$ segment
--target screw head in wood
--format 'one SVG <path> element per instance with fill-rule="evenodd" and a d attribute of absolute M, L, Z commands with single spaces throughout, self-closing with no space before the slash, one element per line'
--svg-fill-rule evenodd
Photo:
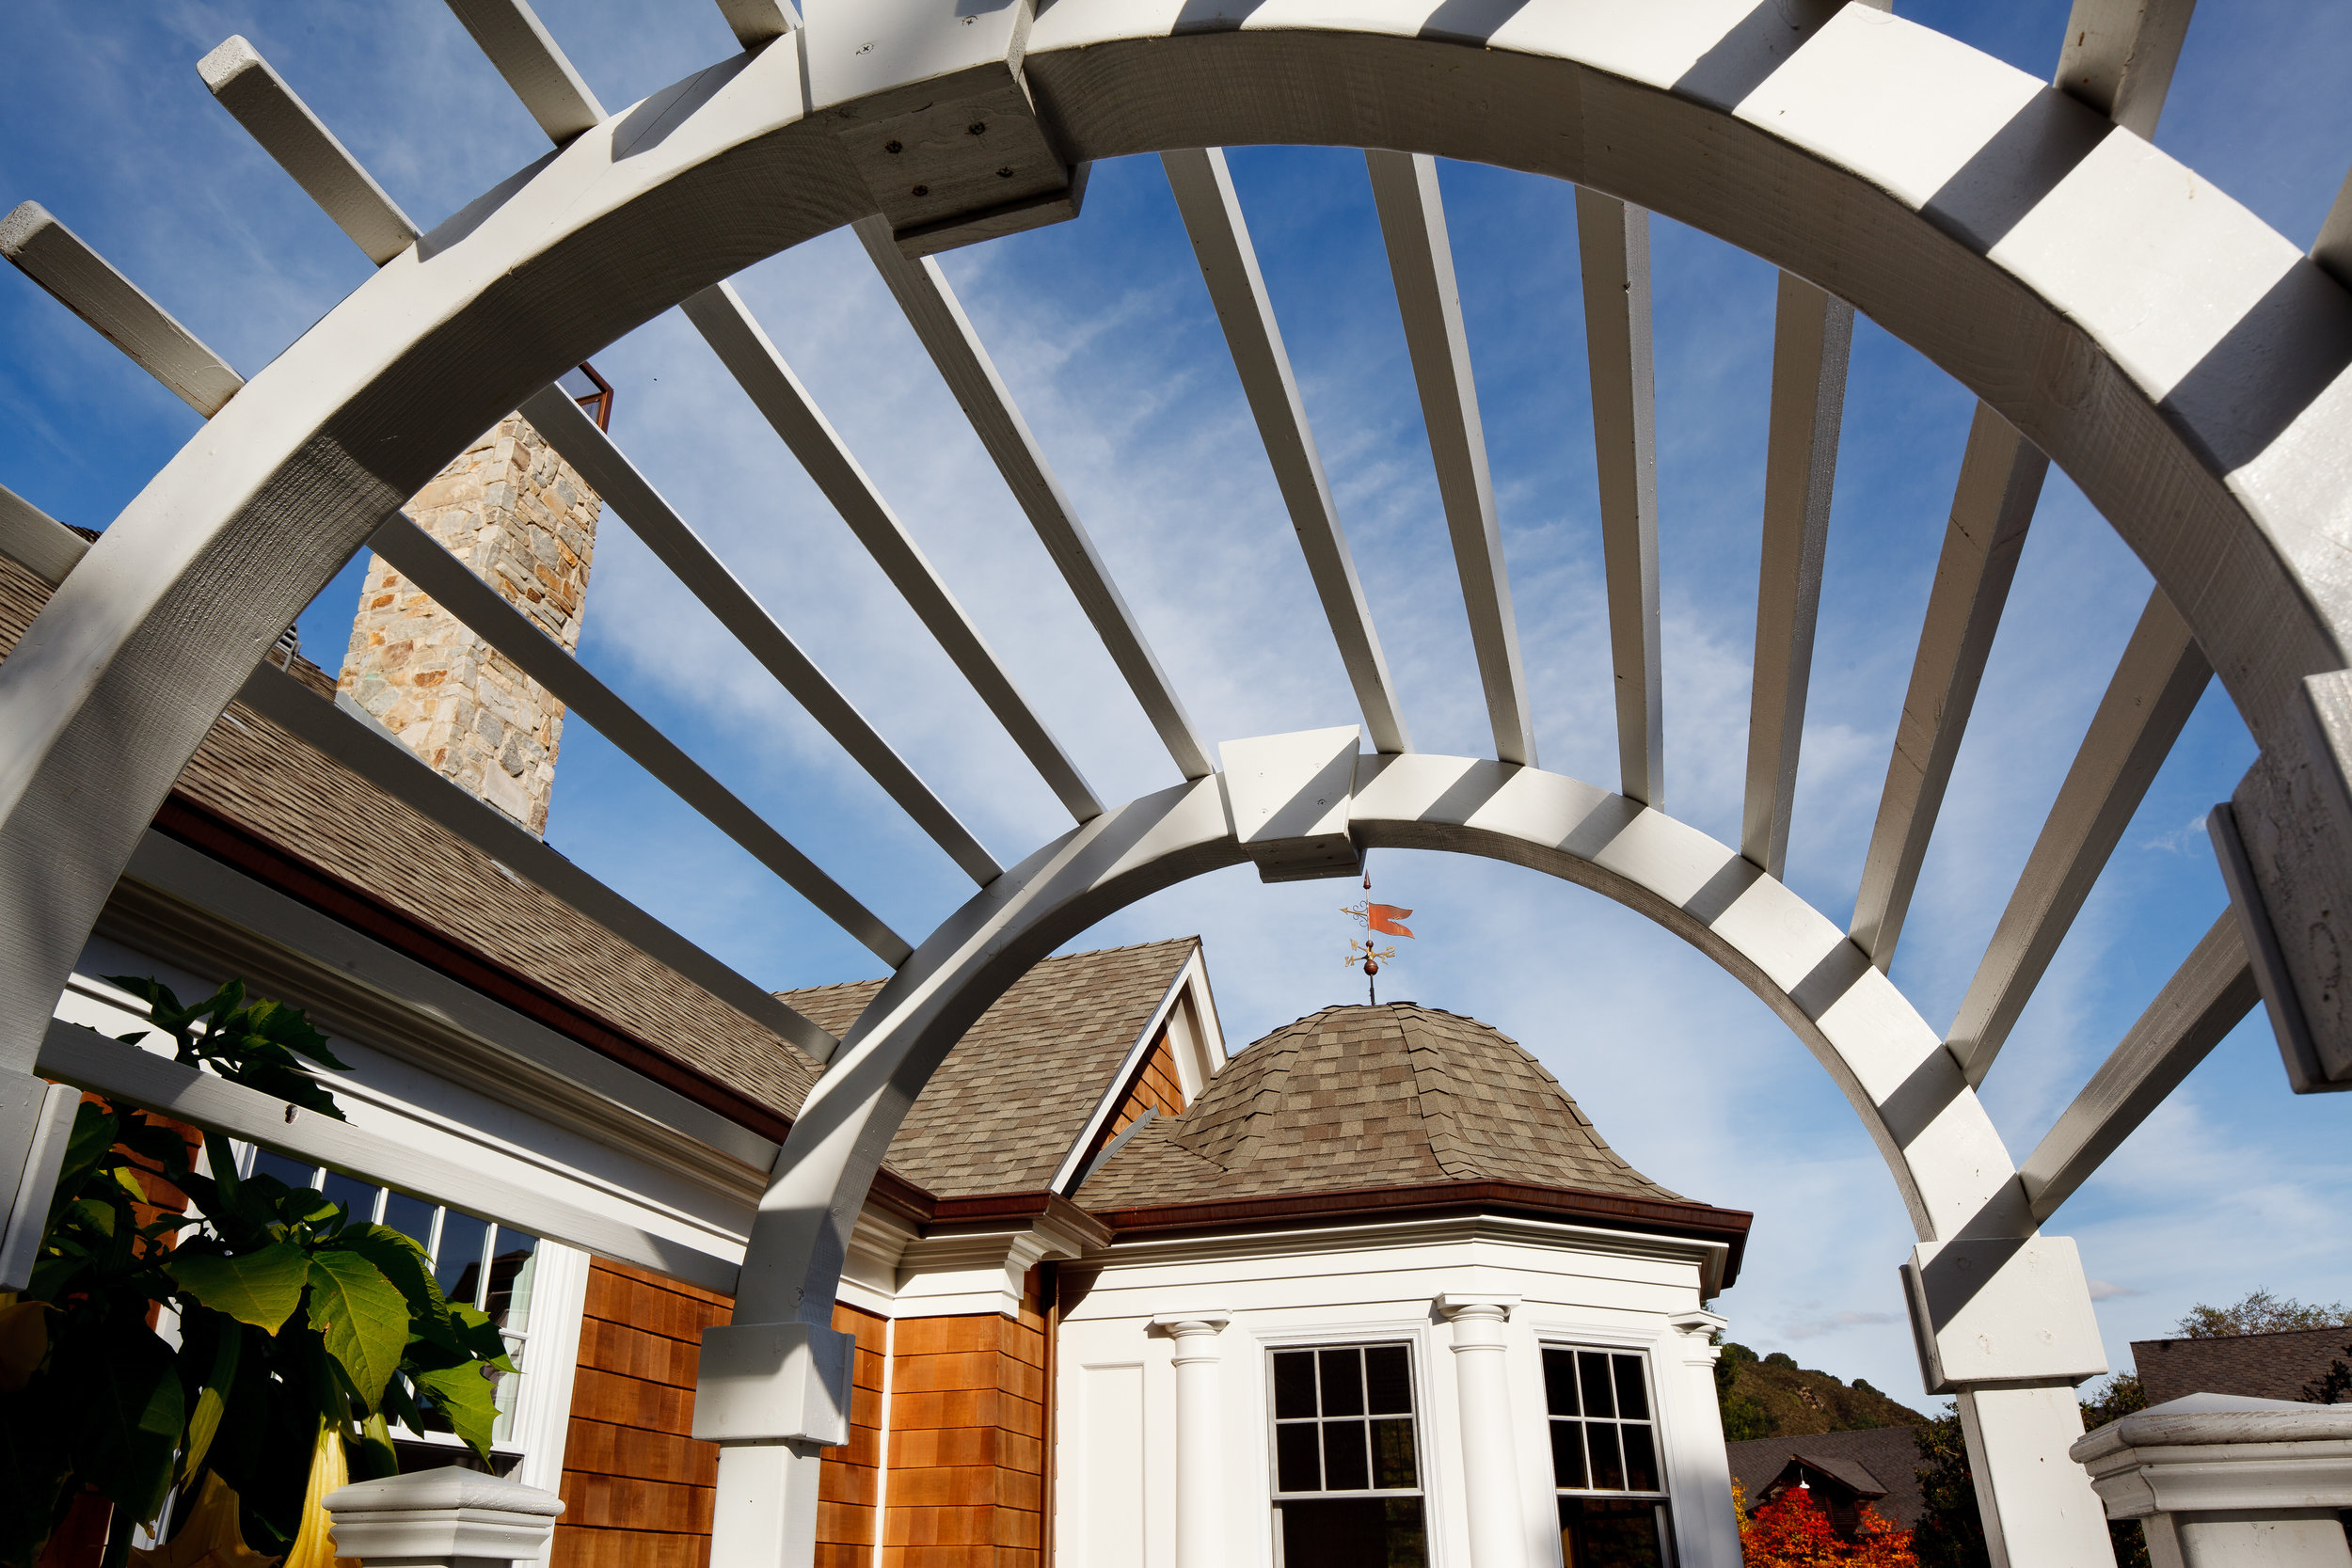
<path fill-rule="evenodd" d="M 916 198 L 926 197 L 930 194 L 928 185 L 917 184 L 912 188 L 911 195 Z"/>
<path fill-rule="evenodd" d="M 886 153 L 893 155 L 900 154 L 903 150 L 901 142 L 894 139 L 885 144 L 884 150 Z"/>
<path fill-rule="evenodd" d="M 983 135 L 987 128 L 985 122 L 974 122 L 967 127 L 967 134 L 975 136 Z"/>
<path fill-rule="evenodd" d="M 1007 166 L 999 168 L 997 174 L 999 178 L 1011 178 L 1015 172 L 1013 166 Z"/>

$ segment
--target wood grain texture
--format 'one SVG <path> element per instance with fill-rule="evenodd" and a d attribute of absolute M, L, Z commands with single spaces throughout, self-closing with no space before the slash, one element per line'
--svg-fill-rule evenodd
<path fill-rule="evenodd" d="M 902 1321 L 897 1324 L 892 1377 L 889 1486 L 882 1525 L 882 1561 L 890 1568 L 976 1568 L 1004 1564 L 1042 1568 L 1045 1538 L 1045 1324 L 1039 1276 L 1032 1272 L 1018 1320 L 993 1314 Z"/>

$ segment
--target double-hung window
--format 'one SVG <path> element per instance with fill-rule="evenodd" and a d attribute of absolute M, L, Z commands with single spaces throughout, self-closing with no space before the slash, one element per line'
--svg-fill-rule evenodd
<path fill-rule="evenodd" d="M 1273 1353 L 1275 1503 L 1281 1568 L 1423 1568 L 1427 1556 L 1417 1412 L 1409 1346 L 1391 1343 L 1277 1350 Z"/>
<path fill-rule="evenodd" d="M 1673 1559 L 1668 1500 L 1645 1362 L 1639 1354 L 1579 1347 L 1545 1346 L 1543 1357 L 1550 1440 L 1565 1568 L 1670 1568 Z"/>

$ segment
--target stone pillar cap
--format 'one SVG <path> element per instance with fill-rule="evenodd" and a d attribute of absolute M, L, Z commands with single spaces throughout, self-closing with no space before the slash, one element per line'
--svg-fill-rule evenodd
<path fill-rule="evenodd" d="M 2196 1393 L 2132 1414 L 2078 1440 L 2069 1450 L 2075 1463 L 2088 1465 L 2127 1449 L 2304 1442 L 2352 1441 L 2352 1404 L 2328 1405 L 2212 1393 Z"/>
<path fill-rule="evenodd" d="M 353 1483 L 332 1492 L 323 1501 L 329 1513 L 350 1520 L 379 1513 L 442 1513 L 458 1511 L 527 1514 L 552 1518 L 564 1512 L 564 1503 L 552 1493 L 496 1476 L 454 1465 Z"/>

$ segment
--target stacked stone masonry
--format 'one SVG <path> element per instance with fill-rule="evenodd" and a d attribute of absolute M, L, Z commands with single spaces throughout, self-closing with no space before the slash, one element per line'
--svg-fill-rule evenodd
<path fill-rule="evenodd" d="M 372 555 L 339 686 L 437 769 L 537 832 L 544 832 L 564 710 L 564 705 L 379 558 Z M 568 651 L 577 649 L 601 500 L 525 420 L 516 414 L 485 434 L 410 501 L 406 514 Z"/>

